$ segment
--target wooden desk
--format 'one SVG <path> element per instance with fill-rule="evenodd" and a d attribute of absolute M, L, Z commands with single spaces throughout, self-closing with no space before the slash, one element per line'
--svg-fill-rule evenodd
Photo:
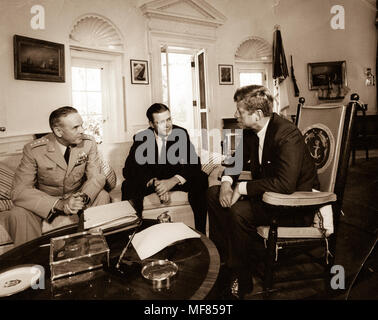
<path fill-rule="evenodd" d="M 11 250 L 0 257 L 0 273 L 11 267 L 26 264 L 42 265 L 45 269 L 45 289 L 29 289 L 3 299 L 18 300 L 62 299 L 81 300 L 103 299 L 108 300 L 120 299 L 141 300 L 173 300 L 202 299 L 206 298 L 216 281 L 218 276 L 220 263 L 218 251 L 212 242 L 205 236 L 201 234 L 201 238 L 183 240 L 166 248 L 143 262 L 139 259 L 134 249 L 130 247 L 126 256 L 128 263 L 124 265 L 126 274 L 121 276 L 99 269 L 68 278 L 64 281 L 51 283 L 49 262 L 50 238 L 76 232 L 76 227 L 62 230 L 48 236 L 44 236 L 24 244 Z M 171 282 L 170 288 L 159 291 L 154 290 L 152 284 L 143 278 L 140 272 L 143 265 L 154 259 L 168 259 L 176 263 L 179 268 L 178 272 Z M 110 257 L 111 261 L 119 256 L 128 239 L 129 230 L 105 236 L 110 250 Z M 144 220 L 141 228 L 146 228 L 157 222 L 154 220 Z"/>

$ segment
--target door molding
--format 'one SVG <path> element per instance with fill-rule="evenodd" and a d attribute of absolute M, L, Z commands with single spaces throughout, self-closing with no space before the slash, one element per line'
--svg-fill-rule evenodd
<path fill-rule="evenodd" d="M 217 27 L 224 24 L 226 17 L 219 11 L 207 2 L 204 0 L 155 0 L 145 4 L 140 7 L 142 13 L 148 17 L 156 20 L 160 19 L 166 21 L 172 21 L 175 23 L 184 23 L 201 25 L 211 27 Z"/>
<path fill-rule="evenodd" d="M 217 38 L 216 29 L 225 23 L 226 17 L 219 11 L 203 0 L 155 0 L 141 6 L 140 9 L 147 19 L 148 30 L 148 46 L 151 64 L 151 96 L 154 101 L 162 101 L 161 66 L 161 46 L 172 46 L 191 48 L 198 51 L 203 49 L 207 57 L 207 61 L 216 61 L 215 46 L 215 42 Z M 217 66 L 215 63 L 207 64 L 206 77 L 207 97 L 209 112 L 211 112 L 214 99 L 214 84 L 217 83 Z M 209 117 L 209 127 L 213 126 L 212 120 L 215 117 Z"/>

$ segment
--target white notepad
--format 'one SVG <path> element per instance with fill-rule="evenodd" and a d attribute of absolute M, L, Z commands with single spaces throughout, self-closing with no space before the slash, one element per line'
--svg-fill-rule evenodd
<path fill-rule="evenodd" d="M 120 223 L 124 223 L 128 221 L 132 222 L 138 218 L 135 210 L 128 201 L 120 201 L 122 202 L 117 202 L 99 206 L 89 208 L 84 211 L 84 229 L 89 229 L 107 225 L 105 227 L 114 226 Z"/>
<path fill-rule="evenodd" d="M 162 223 L 154 225 L 136 234 L 135 235 L 132 241 L 133 246 L 141 260 L 145 259 L 153 255 L 166 247 L 174 242 L 186 239 L 193 238 L 199 238 L 201 235 L 194 231 L 182 222 L 175 223 Z"/>

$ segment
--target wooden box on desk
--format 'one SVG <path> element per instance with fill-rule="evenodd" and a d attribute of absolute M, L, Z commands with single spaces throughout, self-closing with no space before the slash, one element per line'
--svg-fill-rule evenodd
<path fill-rule="evenodd" d="M 97 230 L 95 231 L 86 231 L 59 237 L 52 238 L 50 241 L 50 259 L 51 281 L 53 282 L 61 278 L 70 276 L 102 267 L 104 263 L 109 264 L 109 248 L 101 230 Z"/>

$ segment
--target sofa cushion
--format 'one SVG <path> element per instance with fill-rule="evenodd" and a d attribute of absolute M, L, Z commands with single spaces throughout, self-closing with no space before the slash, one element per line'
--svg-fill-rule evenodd
<path fill-rule="evenodd" d="M 168 211 L 168 214 L 171 218 L 171 222 L 182 222 L 190 227 L 195 228 L 194 215 L 190 205 L 186 204 L 187 205 L 175 206 L 164 206 L 143 211 L 143 219 L 157 219 L 158 216 L 164 212 Z"/>
<path fill-rule="evenodd" d="M 13 206 L 13 202 L 10 200 L 5 200 L 1 199 L 0 202 L 0 212 L 7 211 L 5 210 L 10 210 Z"/>
<path fill-rule="evenodd" d="M 76 224 L 80 221 L 77 215 L 72 215 L 68 216 L 64 215 L 59 215 L 50 223 L 49 223 L 45 220 L 42 221 L 42 234 L 44 234 L 50 231 L 58 229 L 62 227 L 74 224 Z"/>
<path fill-rule="evenodd" d="M 10 213 L 9 211 L 5 211 L 0 213 L 0 246 L 12 243 L 12 240 L 8 232 L 8 217 Z"/>
<path fill-rule="evenodd" d="M 320 238 L 324 236 L 322 231 L 323 229 L 327 237 L 334 232 L 333 221 L 333 213 L 331 205 L 327 205 L 320 208 L 315 214 L 314 219 L 313 226 L 309 227 L 278 227 L 277 233 L 277 238 Z M 264 238 L 264 239 L 268 239 L 269 231 L 269 226 L 259 226 L 257 229 L 258 234 Z"/>
<path fill-rule="evenodd" d="M 169 192 L 170 196 L 170 200 L 169 202 L 165 204 L 161 204 L 160 201 L 159 196 L 155 193 L 153 193 L 145 197 L 144 196 L 143 205 L 144 210 L 147 210 L 155 208 L 165 207 L 169 207 L 187 205 L 189 204 L 188 199 L 188 193 L 181 191 L 171 191 L 173 192 Z"/>
<path fill-rule="evenodd" d="M 225 168 L 225 167 L 221 165 L 217 165 L 212 171 L 209 176 L 208 179 L 209 187 L 211 187 L 215 185 L 220 185 L 221 183 L 221 177 Z"/>
<path fill-rule="evenodd" d="M 201 169 L 208 175 L 210 175 L 214 168 L 219 167 L 219 166 L 225 158 L 225 156 L 220 153 L 213 152 L 209 152 L 204 150 L 201 150 L 201 164 L 202 162 Z"/>
<path fill-rule="evenodd" d="M 14 175 L 14 171 L 9 168 L 5 165 L 1 163 L 0 164 L 0 199 L 3 200 L 9 200 L 11 199 L 10 194 L 11 192 Z"/>
<path fill-rule="evenodd" d="M 321 230 L 317 228 L 313 227 L 278 227 L 277 232 L 278 232 L 277 237 L 280 238 L 322 238 L 323 236 Z M 258 226 L 257 229 L 258 234 L 265 239 L 268 239 L 270 226 Z"/>

